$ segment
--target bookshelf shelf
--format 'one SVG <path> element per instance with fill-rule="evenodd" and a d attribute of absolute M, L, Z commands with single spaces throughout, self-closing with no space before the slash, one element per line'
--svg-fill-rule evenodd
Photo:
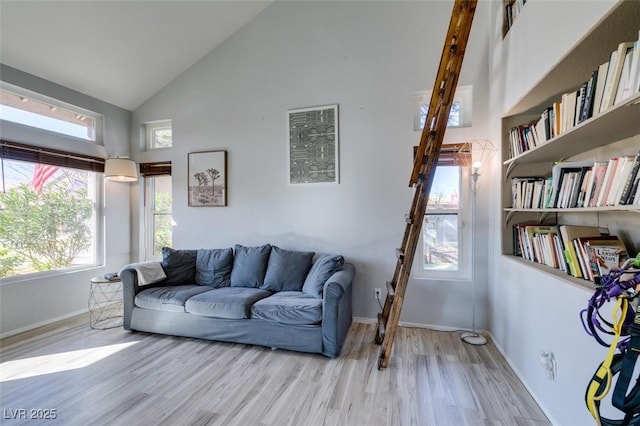
<path fill-rule="evenodd" d="M 640 133 L 640 92 L 632 97 L 583 122 L 566 132 L 518 156 L 505 160 L 503 164 L 508 167 L 509 174 L 516 164 L 529 164 L 562 160 L 574 155 L 630 137 Z"/>
<path fill-rule="evenodd" d="M 559 278 L 568 283 L 575 286 L 590 292 L 596 289 L 596 285 L 590 281 L 570 276 L 558 269 L 542 264 L 535 263 L 516 256 L 504 256 L 507 258 L 525 267 L 532 268 L 538 270 L 556 278 Z"/>
<path fill-rule="evenodd" d="M 512 254 L 521 249 L 516 240 L 522 238 L 515 229 L 524 229 L 524 224 L 533 224 L 530 229 L 546 225 L 560 224 L 607 228 L 612 236 L 617 235 L 631 251 L 640 250 L 640 229 L 638 217 L 640 204 L 596 207 L 564 208 L 513 208 L 512 184 L 528 177 L 542 179 L 550 176 L 555 162 L 581 161 L 587 163 L 637 155 L 640 148 L 640 93 L 636 93 L 551 139 L 514 157 L 509 157 L 514 150 L 510 138 L 512 128 L 538 122 L 542 113 L 556 102 L 561 101 L 563 94 L 576 91 L 622 42 L 638 40 L 640 16 L 640 1 L 619 0 L 564 56 L 521 98 L 502 116 L 502 212 L 503 216 L 502 253 L 505 257 L 527 268 L 534 268 L 586 290 L 595 290 L 595 285 L 590 281 L 575 277 L 560 269 L 534 262 L 540 260 L 537 255 L 533 256 L 530 250 L 521 257 Z M 556 259 L 566 253 L 566 243 L 556 236 L 546 241 L 556 241 L 547 249 Z M 558 264 L 547 259 L 545 263 Z"/>
<path fill-rule="evenodd" d="M 508 223 L 517 213 L 536 213 L 540 215 L 540 221 L 544 221 L 544 220 L 548 214 L 559 213 L 561 214 L 566 213 L 589 213 L 612 212 L 633 212 L 640 213 L 640 206 L 634 205 L 617 205 L 615 206 L 592 207 L 570 208 L 534 208 L 536 209 L 528 208 L 504 208 L 503 210 L 506 214 L 505 223 Z"/>

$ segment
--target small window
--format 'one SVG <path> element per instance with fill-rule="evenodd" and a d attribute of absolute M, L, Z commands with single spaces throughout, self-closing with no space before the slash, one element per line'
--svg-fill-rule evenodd
<path fill-rule="evenodd" d="M 100 115 L 24 89 L 3 83 L 0 92 L 0 119 L 36 128 L 82 139 L 93 142 L 101 142 L 101 126 L 102 120 Z"/>
<path fill-rule="evenodd" d="M 458 86 L 452 104 L 447 124 L 447 128 L 470 127 L 472 120 L 472 86 Z M 414 131 L 422 131 L 428 112 L 432 90 L 416 92 L 413 97 L 414 103 Z"/>
<path fill-rule="evenodd" d="M 161 121 L 148 123 L 145 124 L 146 130 L 146 147 L 148 150 L 155 149 L 168 148 L 172 147 L 172 124 L 170 120 Z"/>

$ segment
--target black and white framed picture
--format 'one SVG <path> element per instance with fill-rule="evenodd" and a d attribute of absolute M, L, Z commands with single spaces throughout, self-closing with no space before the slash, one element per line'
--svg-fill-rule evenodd
<path fill-rule="evenodd" d="M 288 110 L 289 136 L 289 184 L 339 183 L 339 158 L 338 151 L 339 147 L 338 128 L 338 105 L 332 105 Z"/>
<path fill-rule="evenodd" d="M 192 207 L 208 207 L 227 206 L 226 192 L 227 180 L 226 155 L 226 151 L 209 151 L 207 152 L 194 152 L 188 154 L 188 205 Z"/>

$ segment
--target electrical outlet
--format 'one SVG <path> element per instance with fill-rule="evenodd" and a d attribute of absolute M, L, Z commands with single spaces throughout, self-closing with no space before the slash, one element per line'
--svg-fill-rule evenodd
<path fill-rule="evenodd" d="M 374 295 L 375 299 L 380 300 L 381 298 L 381 289 L 377 288 L 375 289 L 374 290 Z"/>
<path fill-rule="evenodd" d="M 546 372 L 547 376 L 551 380 L 555 380 L 557 373 L 557 366 L 555 358 L 553 352 L 541 351 L 540 356 L 540 364 Z"/>

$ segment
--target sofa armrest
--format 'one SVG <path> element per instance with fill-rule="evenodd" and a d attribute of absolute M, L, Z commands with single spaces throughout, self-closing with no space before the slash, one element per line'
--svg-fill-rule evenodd
<path fill-rule="evenodd" d="M 124 266 L 119 273 L 123 286 L 123 296 L 124 314 L 123 325 L 124 329 L 129 330 L 130 328 L 132 311 L 135 304 L 135 296 L 143 289 L 155 287 L 159 287 L 163 285 L 162 281 L 149 285 L 142 286 L 139 284 L 138 273 L 135 267 L 138 264 L 132 264 Z M 160 263 L 155 261 L 144 262 L 145 263 Z"/>
<path fill-rule="evenodd" d="M 352 283 L 355 273 L 355 267 L 349 263 L 345 263 L 341 269 L 333 274 L 327 281 L 324 286 L 323 293 L 323 318 L 322 322 L 323 346 L 323 353 L 330 357 L 337 357 L 340 353 L 342 346 L 347 334 L 352 321 Z"/>

